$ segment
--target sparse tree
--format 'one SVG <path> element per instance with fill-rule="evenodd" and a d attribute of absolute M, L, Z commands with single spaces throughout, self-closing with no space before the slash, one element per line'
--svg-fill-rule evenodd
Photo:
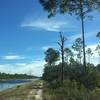
<path fill-rule="evenodd" d="M 70 57 L 70 61 L 69 59 L 70 63 L 70 67 L 71 66 L 76 64 L 76 62 L 73 57 Z"/>
<path fill-rule="evenodd" d="M 73 58 L 73 53 L 69 48 L 65 48 L 65 58 L 67 62 L 67 65 L 69 60 L 72 56 Z"/>
<path fill-rule="evenodd" d="M 45 60 L 49 66 L 51 66 L 55 64 L 55 62 L 59 60 L 59 51 L 52 49 L 54 48 L 49 48 L 45 53 L 46 57 L 45 55 Z"/>
<path fill-rule="evenodd" d="M 98 32 L 96 36 L 96 37 L 100 38 L 100 32 Z"/>
<path fill-rule="evenodd" d="M 98 59 L 100 65 L 100 45 L 97 45 L 96 49 L 95 49 L 98 53 Z"/>
<path fill-rule="evenodd" d="M 90 49 L 92 48 L 88 48 L 86 52 L 88 60 L 89 64 L 90 62 L 90 60 L 93 54 L 92 50 Z"/>
<path fill-rule="evenodd" d="M 97 11 L 100 11 L 100 0 L 94 0 L 94 7 Z M 93 1 L 93 0 L 92 0 L 92 1 Z"/>
<path fill-rule="evenodd" d="M 77 57 L 79 60 L 81 64 L 82 54 L 82 39 L 81 38 L 77 38 L 75 41 L 75 42 L 72 46 L 73 49 L 77 52 L 79 53 L 77 53 Z"/>

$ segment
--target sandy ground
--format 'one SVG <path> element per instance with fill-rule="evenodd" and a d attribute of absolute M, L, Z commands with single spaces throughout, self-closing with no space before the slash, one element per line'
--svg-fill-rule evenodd
<path fill-rule="evenodd" d="M 42 97 L 42 89 L 36 89 L 38 90 L 32 89 L 29 93 L 26 100 L 43 100 Z"/>
<path fill-rule="evenodd" d="M 35 90 L 33 86 L 33 88 L 29 93 L 27 97 L 27 100 L 34 100 L 32 99 L 37 100 L 43 100 L 42 95 L 42 83 L 40 83 L 36 86 L 38 87 L 35 87 Z"/>
<path fill-rule="evenodd" d="M 0 100 L 43 100 L 42 97 L 42 82 L 36 81 L 38 82 L 34 82 L 30 84 L 22 86 L 19 88 L 15 87 L 17 88 L 7 90 L 5 91 L 0 92 Z"/>
<path fill-rule="evenodd" d="M 38 100 L 43 100 L 42 95 L 42 89 L 39 89 L 37 92 L 36 96 L 35 94 L 35 99 Z"/>

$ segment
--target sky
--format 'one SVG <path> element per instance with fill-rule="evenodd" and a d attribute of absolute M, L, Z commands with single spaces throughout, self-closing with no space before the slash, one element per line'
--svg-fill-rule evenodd
<path fill-rule="evenodd" d="M 63 34 L 67 39 L 65 46 L 71 48 L 72 44 L 75 40 L 76 38 L 81 37 L 81 24 L 79 19 L 75 15 L 71 16 L 67 14 L 63 15 L 58 14 L 52 18 L 48 19 L 48 14 L 47 12 L 43 10 L 42 6 L 39 4 L 38 0 L 0 0 L 0 72 L 13 73 L 23 73 L 35 75 L 40 76 L 42 75 L 44 66 L 45 63 L 44 58 L 45 57 L 44 52 L 50 47 L 57 49 L 59 49 L 58 44 L 57 46 L 57 41 L 59 41 L 59 31 L 63 32 Z M 100 31 L 100 13 L 99 13 L 95 11 L 89 14 L 93 15 L 93 19 L 90 19 L 86 18 L 85 21 L 85 32 L 86 46 L 91 48 L 94 51 L 96 46 L 99 42 L 99 41 L 96 37 L 96 33 Z M 93 56 L 91 62 L 95 63 L 93 64 L 98 64 L 98 56 L 96 51 Z"/>

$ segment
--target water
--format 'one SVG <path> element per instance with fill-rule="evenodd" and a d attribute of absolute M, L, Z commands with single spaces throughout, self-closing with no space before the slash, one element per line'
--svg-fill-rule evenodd
<path fill-rule="evenodd" d="M 15 87 L 15 86 L 22 85 L 28 82 L 31 82 L 31 80 L 11 80 L 13 81 L 0 82 L 0 91 L 4 90 Z"/>

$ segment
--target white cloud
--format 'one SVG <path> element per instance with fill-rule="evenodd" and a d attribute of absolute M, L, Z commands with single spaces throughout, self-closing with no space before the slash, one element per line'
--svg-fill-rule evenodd
<path fill-rule="evenodd" d="M 100 31 L 98 30 L 92 30 L 94 31 L 89 31 L 85 32 L 84 37 L 85 35 L 85 41 L 87 42 L 91 40 L 89 39 L 93 40 L 91 39 L 96 38 L 96 33 Z M 82 34 L 80 30 L 80 33 L 77 33 L 69 36 L 68 39 L 70 42 L 76 41 L 74 40 L 77 38 L 82 38 Z"/>
<path fill-rule="evenodd" d="M 68 40 L 72 42 L 76 40 L 74 39 L 80 38 L 83 36 L 80 34 L 75 34 L 70 36 L 69 36 Z"/>
<path fill-rule="evenodd" d="M 13 73 L 21 73 L 25 74 L 23 73 L 30 74 L 40 76 L 42 75 L 44 66 L 45 65 L 45 61 L 41 59 L 37 59 L 33 60 L 31 62 L 27 63 L 22 63 L 8 64 L 1 64 L 0 67 L 0 72 Z M 87 48 L 91 48 L 94 54 L 91 58 L 91 62 L 95 64 L 96 66 L 98 63 L 98 55 L 96 51 L 95 52 L 96 44 L 92 45 L 88 45 L 90 46 L 86 47 L 87 50 Z M 43 47 L 43 49 L 49 48 L 47 47 Z"/>
<path fill-rule="evenodd" d="M 86 48 L 87 51 L 87 48 L 91 48 L 92 52 L 93 52 L 93 56 L 91 56 L 91 63 L 95 64 L 96 66 L 99 62 L 99 58 L 98 54 L 95 50 L 97 45 L 96 44 L 92 45 L 88 45 Z"/>
<path fill-rule="evenodd" d="M 53 44 L 51 45 L 44 46 L 38 47 L 39 46 L 35 47 L 32 47 L 32 46 L 28 48 L 27 47 L 27 51 L 31 51 L 36 50 L 36 51 L 40 50 L 45 51 L 49 48 L 56 48 L 57 50 L 57 46 Z M 57 43 L 56 42 L 56 44 L 57 44 Z"/>
<path fill-rule="evenodd" d="M 54 21 L 56 20 L 50 19 L 40 19 L 38 20 L 33 20 L 29 21 L 31 20 L 27 21 L 24 21 L 21 25 L 21 27 L 26 27 L 34 29 L 40 29 L 48 31 L 53 31 L 57 32 L 67 30 L 69 28 L 73 28 L 73 25 L 69 25 L 69 23 L 64 21 L 58 20 Z"/>
<path fill-rule="evenodd" d="M 26 58 L 18 55 L 9 55 L 1 57 L 3 60 L 16 60 L 20 59 L 24 59 Z"/>
<path fill-rule="evenodd" d="M 20 73 L 18 74 L 22 73 L 25 74 L 23 73 L 30 74 L 38 76 L 41 76 L 42 75 L 45 62 L 41 60 L 37 61 L 35 60 L 29 63 L 23 63 L 9 64 L 4 64 L 0 65 L 0 72 L 13 73 Z"/>

